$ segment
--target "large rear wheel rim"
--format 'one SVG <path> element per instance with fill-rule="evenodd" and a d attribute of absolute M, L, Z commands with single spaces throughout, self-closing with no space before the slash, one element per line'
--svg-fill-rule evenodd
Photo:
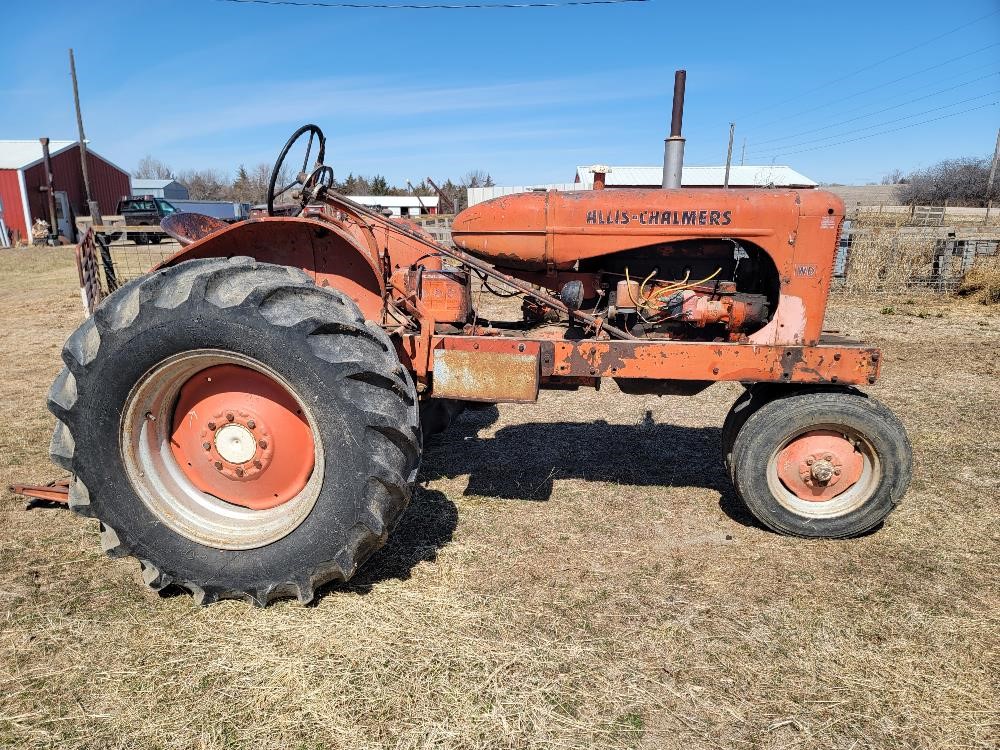
<path fill-rule="evenodd" d="M 127 475 L 143 503 L 165 525 L 190 540 L 215 548 L 238 550 L 265 546 L 289 534 L 305 520 L 317 500 L 324 474 L 324 455 L 314 417 L 289 383 L 271 368 L 247 356 L 219 350 L 206 349 L 184 352 L 170 357 L 150 369 L 133 388 L 123 410 L 120 435 L 121 452 Z M 222 490 L 215 496 L 194 470 L 198 458 L 208 461 L 209 453 L 232 474 L 229 481 L 253 482 L 254 476 L 235 477 L 236 467 L 244 467 L 248 474 L 271 468 L 263 463 L 274 457 L 274 445 L 248 447 L 241 443 L 241 430 L 249 433 L 247 421 L 255 421 L 255 431 L 263 426 L 250 410 L 229 421 L 225 412 L 214 433 L 232 444 L 227 448 L 213 438 L 203 457 L 195 456 L 189 441 L 178 451 L 175 428 L 176 413 L 184 388 L 201 379 L 198 374 L 224 371 L 229 368 L 246 368 L 254 378 L 275 383 L 296 404 L 307 427 L 312 456 L 301 457 L 311 465 L 298 490 L 275 498 L 275 502 L 241 504 Z M 205 422 L 216 416 L 203 414 Z M 253 464 L 259 458 L 260 468 Z"/>

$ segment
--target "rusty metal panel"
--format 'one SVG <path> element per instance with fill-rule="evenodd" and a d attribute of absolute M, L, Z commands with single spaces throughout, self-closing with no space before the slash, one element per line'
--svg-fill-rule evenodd
<path fill-rule="evenodd" d="M 542 374 L 564 377 L 590 376 L 690 380 L 719 380 L 862 384 L 872 384 L 878 376 L 880 355 L 877 349 L 846 346 L 805 346 L 789 347 L 707 342 L 651 342 L 593 341 L 567 342 L 553 342 L 554 352 L 551 371 Z"/>
<path fill-rule="evenodd" d="M 69 504 L 69 480 L 55 480 L 45 485 L 14 484 L 9 486 L 10 492 L 28 497 L 29 501 L 40 500 L 54 503 Z"/>
<path fill-rule="evenodd" d="M 528 403 L 536 401 L 539 389 L 539 360 L 537 350 L 532 353 L 518 353 L 489 351 L 436 349 L 434 353 L 433 372 L 433 396 L 439 398 L 451 398 L 474 401 Z"/>

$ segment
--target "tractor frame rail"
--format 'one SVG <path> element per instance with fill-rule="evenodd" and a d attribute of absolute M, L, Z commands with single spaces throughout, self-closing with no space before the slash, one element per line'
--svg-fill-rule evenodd
<path fill-rule="evenodd" d="M 414 370 L 418 383 L 434 397 L 481 401 L 531 402 L 537 399 L 538 389 L 588 386 L 597 387 L 601 378 L 654 381 L 722 381 L 862 385 L 874 384 L 880 372 L 880 350 L 843 339 L 812 346 L 791 346 L 685 341 L 585 340 L 546 339 L 503 336 L 418 335 L 402 335 L 397 347 L 402 360 Z"/>

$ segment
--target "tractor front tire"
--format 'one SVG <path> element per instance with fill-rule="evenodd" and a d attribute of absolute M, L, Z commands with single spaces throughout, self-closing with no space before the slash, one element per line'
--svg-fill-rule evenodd
<path fill-rule="evenodd" d="M 173 583 L 192 593 L 200 604 L 233 597 L 262 606 L 277 598 L 296 597 L 303 603 L 312 601 L 317 587 L 331 580 L 347 580 L 384 541 L 408 504 L 422 448 L 416 389 L 383 329 L 367 321 L 346 294 L 318 286 L 301 270 L 237 258 L 191 260 L 132 281 L 115 292 L 69 339 L 63 351 L 65 367 L 50 390 L 49 407 L 58 419 L 50 450 L 53 460 L 71 472 L 70 505 L 78 514 L 99 520 L 102 545 L 111 557 L 130 555 L 140 560 L 144 582 L 158 591 Z"/>
<path fill-rule="evenodd" d="M 736 433 L 731 452 L 731 471 L 736 491 L 751 512 L 765 526 L 780 533 L 799 537 L 842 538 L 859 536 L 879 526 L 901 500 L 911 480 L 913 454 L 903 426 L 887 407 L 854 389 L 828 390 L 801 390 L 768 400 L 752 410 Z"/>

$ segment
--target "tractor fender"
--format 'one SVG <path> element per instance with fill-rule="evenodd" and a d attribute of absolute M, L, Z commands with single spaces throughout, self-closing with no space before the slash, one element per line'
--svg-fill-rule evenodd
<path fill-rule="evenodd" d="M 193 259 L 248 256 L 262 262 L 299 268 L 311 275 L 319 286 L 337 289 L 353 299 L 368 320 L 378 320 L 382 313 L 384 282 L 377 259 L 358 238 L 337 226 L 312 219 L 296 217 L 268 217 L 240 222 L 219 230 L 193 242 L 155 267 L 153 271 Z"/>

